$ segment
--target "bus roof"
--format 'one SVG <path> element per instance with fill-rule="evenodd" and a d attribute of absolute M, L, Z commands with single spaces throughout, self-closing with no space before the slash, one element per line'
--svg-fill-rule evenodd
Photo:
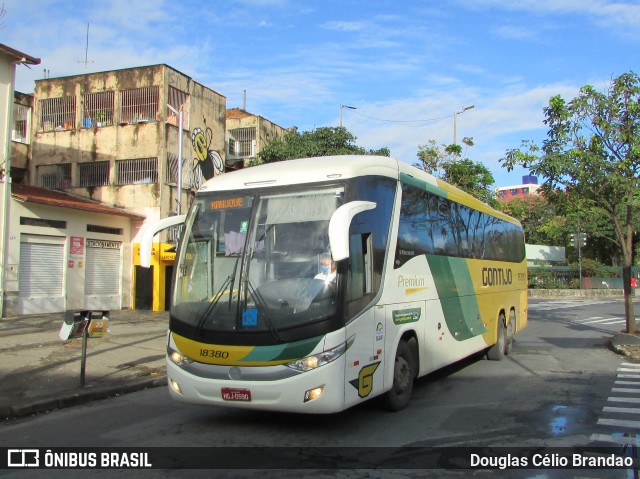
<path fill-rule="evenodd" d="M 398 179 L 399 170 L 398 160 L 388 157 L 360 155 L 342 155 L 296 159 L 264 164 L 235 171 L 217 176 L 206 182 L 199 191 L 214 191 L 235 190 L 262 186 L 267 187 L 323 182 L 331 179 L 346 178 L 367 175 L 387 176 Z"/>
<path fill-rule="evenodd" d="M 431 191 L 437 190 L 452 200 L 512 222 L 518 222 L 512 218 L 496 210 L 478 199 L 454 186 L 447 183 L 422 170 L 392 157 L 365 155 L 338 155 L 330 156 L 295 159 L 259 165 L 223 174 L 210 179 L 200 188 L 199 192 L 239 190 L 260 187 L 269 187 L 315 183 L 335 179 L 342 179 L 368 175 L 383 176 L 398 179 L 404 174 L 430 186 Z"/>

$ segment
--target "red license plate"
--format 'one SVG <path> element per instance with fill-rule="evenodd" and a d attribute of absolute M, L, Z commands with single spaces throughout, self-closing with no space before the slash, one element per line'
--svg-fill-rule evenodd
<path fill-rule="evenodd" d="M 250 390 L 246 389 L 221 388 L 222 399 L 226 401 L 240 401 L 251 402 L 251 394 Z"/>

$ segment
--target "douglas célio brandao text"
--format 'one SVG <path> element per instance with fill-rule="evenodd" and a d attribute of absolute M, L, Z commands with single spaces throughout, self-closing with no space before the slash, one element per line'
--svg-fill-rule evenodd
<path fill-rule="evenodd" d="M 495 469 L 501 470 L 515 468 L 628 468 L 633 467 L 634 462 L 632 457 L 625 457 L 614 454 L 592 455 L 577 453 L 566 454 L 548 453 L 534 453 L 523 455 L 512 454 L 500 455 L 487 455 L 472 453 L 470 456 L 470 465 L 472 468 Z"/>

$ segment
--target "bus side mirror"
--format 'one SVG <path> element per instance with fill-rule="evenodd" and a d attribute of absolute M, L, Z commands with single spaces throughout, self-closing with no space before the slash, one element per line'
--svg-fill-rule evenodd
<path fill-rule="evenodd" d="M 338 207 L 331 217 L 328 230 L 331 253 L 333 261 L 339 261 L 349 257 L 349 228 L 353 218 L 357 214 L 364 211 L 372 209 L 376 207 L 376 203 L 368 201 L 353 201 Z"/>
<path fill-rule="evenodd" d="M 141 236 L 140 245 L 140 266 L 150 268 L 153 239 L 158 232 L 169 227 L 184 223 L 186 215 L 181 215 L 179 216 L 174 216 L 168 217 L 148 225 Z"/>

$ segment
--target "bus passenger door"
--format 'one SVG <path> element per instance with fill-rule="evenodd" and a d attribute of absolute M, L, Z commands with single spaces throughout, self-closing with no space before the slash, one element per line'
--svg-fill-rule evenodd
<path fill-rule="evenodd" d="M 372 283 L 373 269 L 371 228 L 363 224 L 352 224 L 350 234 L 350 252 L 347 276 L 347 292 L 345 300 L 345 308 L 348 316 L 354 318 L 347 325 L 347 338 L 354 337 L 354 342 L 346 352 L 346 379 L 345 402 L 347 407 L 379 394 L 383 388 L 383 378 L 384 310 L 370 304 L 375 294 Z"/>

